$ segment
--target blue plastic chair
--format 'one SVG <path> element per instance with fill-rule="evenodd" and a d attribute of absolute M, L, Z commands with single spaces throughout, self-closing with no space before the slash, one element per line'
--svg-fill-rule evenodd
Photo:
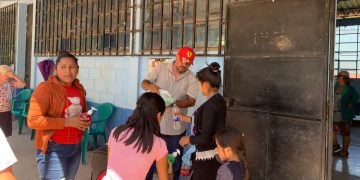
<path fill-rule="evenodd" d="M 84 132 L 84 135 L 82 143 L 82 164 L 87 164 L 87 156 L 89 137 L 93 135 L 93 149 L 96 149 L 97 145 L 97 136 L 103 136 L 105 142 L 107 141 L 105 131 L 106 123 L 109 118 L 111 115 L 114 109 L 113 105 L 110 103 L 101 103 L 97 108 L 97 116 L 96 120 L 92 121 L 92 123 L 90 129 Z"/>

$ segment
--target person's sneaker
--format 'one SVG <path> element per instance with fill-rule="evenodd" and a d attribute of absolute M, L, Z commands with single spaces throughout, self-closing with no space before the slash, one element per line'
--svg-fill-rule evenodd
<path fill-rule="evenodd" d="M 334 153 L 340 150 L 341 149 L 340 145 L 333 145 L 333 149 L 332 147 L 333 151 L 333 153 Z"/>

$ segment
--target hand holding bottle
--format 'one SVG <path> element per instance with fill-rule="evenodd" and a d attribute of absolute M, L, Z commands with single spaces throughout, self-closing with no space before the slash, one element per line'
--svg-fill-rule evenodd
<path fill-rule="evenodd" d="M 180 117 L 175 114 L 177 114 L 181 111 L 180 110 L 176 105 L 175 103 L 172 108 L 173 117 L 173 121 L 174 129 L 176 130 L 180 130 L 182 125 L 180 119 Z"/>
<path fill-rule="evenodd" d="M 88 117 L 69 117 L 71 118 L 66 118 L 65 123 L 65 127 L 73 127 L 78 129 L 82 131 L 86 131 L 84 130 L 89 127 L 91 123 L 91 122 Z"/>
<path fill-rule="evenodd" d="M 91 123 L 90 118 L 91 120 L 91 116 L 95 110 L 96 111 L 98 110 L 92 106 L 91 109 L 85 113 L 81 114 L 81 116 L 79 117 L 74 117 L 66 118 L 65 122 L 65 126 L 68 127 L 73 127 L 77 128 L 82 131 L 84 131 L 88 128 L 90 127 Z"/>

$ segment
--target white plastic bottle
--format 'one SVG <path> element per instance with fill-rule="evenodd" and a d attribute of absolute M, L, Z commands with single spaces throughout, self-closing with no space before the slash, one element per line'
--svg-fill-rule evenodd
<path fill-rule="evenodd" d="M 89 117 L 93 115 L 94 111 L 97 111 L 97 109 L 93 107 L 91 107 L 91 109 L 87 111 L 87 112 L 82 114 L 82 117 Z"/>
<path fill-rule="evenodd" d="M 181 128 L 181 126 L 180 117 L 176 116 L 175 113 L 179 113 L 180 111 L 180 110 L 176 105 L 175 103 L 172 108 L 173 118 L 173 122 L 174 120 L 173 125 L 175 130 L 180 130 Z"/>
<path fill-rule="evenodd" d="M 90 116 L 95 112 L 93 111 L 97 111 L 97 109 L 93 107 L 91 107 L 91 109 L 87 111 L 87 115 Z"/>

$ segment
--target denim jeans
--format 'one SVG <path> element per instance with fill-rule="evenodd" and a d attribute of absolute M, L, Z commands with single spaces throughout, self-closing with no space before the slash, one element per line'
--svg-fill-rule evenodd
<path fill-rule="evenodd" d="M 168 153 L 172 153 L 176 151 L 176 149 L 179 149 L 180 151 L 180 155 L 177 156 L 175 160 L 175 163 L 172 165 L 173 177 L 174 180 L 178 180 L 180 175 L 181 168 L 182 162 L 181 158 L 183 154 L 183 150 L 182 146 L 180 146 L 179 142 L 181 137 L 185 136 L 186 130 L 185 132 L 179 135 L 165 135 L 161 134 L 160 136 L 166 143 L 168 151 Z M 154 162 L 149 171 L 146 177 L 146 180 L 152 180 L 153 178 L 153 174 L 155 170 L 156 166 L 156 163 Z"/>
<path fill-rule="evenodd" d="M 41 153 L 41 151 L 37 149 L 37 156 L 36 160 L 40 176 L 40 179 L 45 180 L 61 180 L 59 179 L 73 180 L 76 174 L 80 163 L 81 155 L 81 143 L 77 144 L 59 144 L 53 141 L 49 141 L 47 150 L 45 155 Z"/>

